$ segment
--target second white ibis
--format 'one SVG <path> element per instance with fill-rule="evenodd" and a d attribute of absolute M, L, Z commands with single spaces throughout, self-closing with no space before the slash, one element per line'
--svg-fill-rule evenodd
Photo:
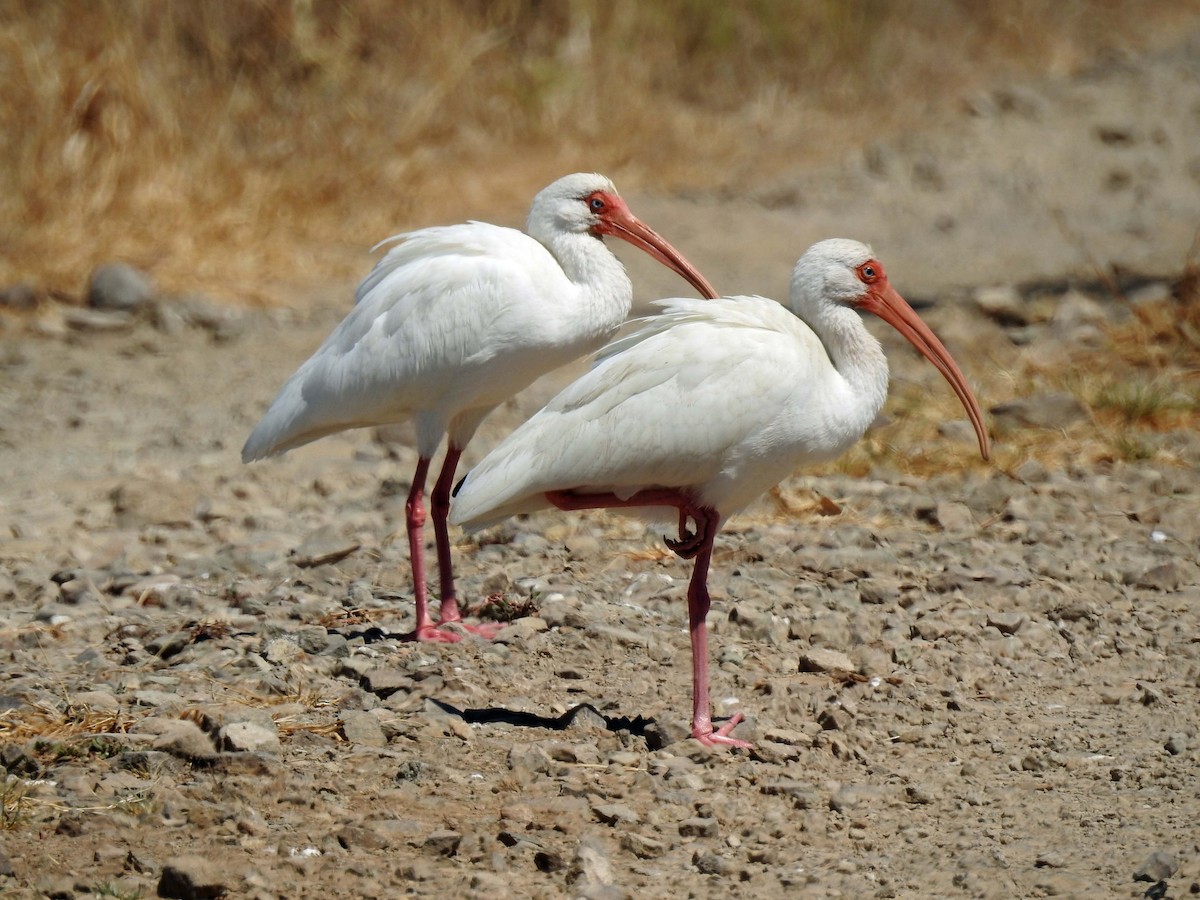
<path fill-rule="evenodd" d="M 456 465 L 479 424 L 493 408 L 547 372 L 599 347 L 627 319 L 633 290 L 623 266 L 600 239 L 607 234 L 624 239 L 680 274 L 704 296 L 716 296 L 711 286 L 676 249 L 632 214 L 608 178 L 595 174 L 573 174 L 551 184 L 534 197 L 525 232 L 478 222 L 419 230 L 392 239 L 401 242 L 383 257 L 358 288 L 354 309 L 285 384 L 247 440 L 241 456 L 245 462 L 279 454 L 330 434 L 353 428 L 415 420 L 418 460 L 407 501 L 406 518 L 417 622 L 410 639 L 454 642 L 460 635 L 435 625 L 428 611 L 423 556 L 424 490 L 428 468 L 445 434 L 449 436 L 447 452 L 431 497 L 440 579 L 440 623 L 463 622 L 456 598 L 446 520 Z M 486 627 L 463 626 L 486 634 Z"/>
<path fill-rule="evenodd" d="M 562 391 L 472 468 L 455 493 L 450 520 L 477 529 L 517 513 L 539 509 L 634 508 L 678 515 L 678 537 L 666 542 L 679 557 L 696 560 L 687 595 L 693 662 L 693 736 L 705 744 L 750 745 L 730 735 L 741 714 L 714 730 L 709 708 L 706 618 L 711 603 L 706 582 L 715 538 L 723 522 L 801 465 L 832 460 L 862 436 L 883 405 L 888 385 L 888 364 L 880 344 L 865 327 L 857 311 L 872 312 L 900 331 L 946 377 L 966 409 L 986 460 L 990 446 L 978 404 L 951 354 L 890 284 L 883 267 L 867 245 L 839 238 L 814 244 L 798 261 L 791 277 L 790 308 L 762 297 L 732 297 L 704 302 L 682 299 L 660 301 L 662 311 L 601 351 L 596 366 Z"/>

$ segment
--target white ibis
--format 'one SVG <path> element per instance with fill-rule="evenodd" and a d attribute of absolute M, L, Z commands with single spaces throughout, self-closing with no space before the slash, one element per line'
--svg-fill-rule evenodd
<path fill-rule="evenodd" d="M 723 522 L 801 465 L 831 460 L 863 435 L 884 403 L 889 379 L 886 357 L 857 312 L 873 312 L 901 332 L 949 381 L 975 427 L 982 456 L 988 458 L 989 444 L 980 409 L 962 373 L 940 341 L 890 284 L 883 267 L 866 245 L 838 238 L 817 243 L 800 258 L 791 277 L 790 309 L 763 297 L 731 297 L 706 301 L 678 299 L 660 301 L 661 313 L 642 321 L 640 329 L 602 349 L 596 364 L 498 445 L 463 479 L 453 501 L 450 520 L 474 530 L 514 514 L 539 509 L 633 508 L 678 515 L 678 538 L 665 540 L 673 553 L 696 561 L 687 596 L 693 661 L 693 736 L 707 745 L 751 746 L 731 736 L 741 713 L 715 730 L 709 716 L 706 623 L 710 602 L 706 579 L 715 538 Z"/>
<path fill-rule="evenodd" d="M 422 229 L 390 239 L 401 242 L 383 257 L 357 289 L 354 309 L 286 383 L 248 439 L 241 454 L 244 462 L 279 454 L 330 434 L 353 428 L 414 420 L 419 458 L 405 508 L 417 623 L 409 639 L 450 642 L 462 635 L 435 626 L 428 611 L 423 556 L 424 488 L 429 465 L 445 434 L 449 436 L 447 453 L 431 498 L 440 580 L 440 623 L 462 622 L 455 592 L 446 519 L 457 462 L 479 424 L 493 408 L 547 372 L 599 347 L 627 319 L 633 291 L 624 267 L 600 239 L 606 235 L 622 238 L 677 272 L 705 296 L 716 296 L 711 286 L 676 249 L 632 214 L 609 179 L 597 174 L 574 174 L 555 181 L 534 197 L 525 232 L 478 222 Z M 487 627 L 463 626 L 486 635 Z"/>

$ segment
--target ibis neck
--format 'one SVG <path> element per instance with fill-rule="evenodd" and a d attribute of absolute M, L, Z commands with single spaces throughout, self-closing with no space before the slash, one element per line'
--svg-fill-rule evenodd
<path fill-rule="evenodd" d="M 825 307 L 824 313 L 808 323 L 824 346 L 831 362 L 847 390 L 845 414 L 853 416 L 861 427 L 860 434 L 869 426 L 882 408 L 886 398 L 889 376 L 888 363 L 880 343 L 868 330 L 857 312 L 844 306 Z"/>
<path fill-rule="evenodd" d="M 568 280 L 590 294 L 594 303 L 605 311 L 603 318 L 617 317 L 619 322 L 628 315 L 632 299 L 632 285 L 623 265 L 602 240 L 588 233 L 561 232 L 549 237 L 537 237 L 556 259 Z"/>

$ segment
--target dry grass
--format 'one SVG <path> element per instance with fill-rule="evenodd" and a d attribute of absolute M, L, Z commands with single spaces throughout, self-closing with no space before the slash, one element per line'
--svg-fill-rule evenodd
<path fill-rule="evenodd" d="M 874 134 L 935 116 L 994 78 L 1072 69 L 1116 42 L 1130 47 L 1155 38 L 1200 8 L 1198 0 L 1153 5 L 1130 0 L 977 0 L 755 0 L 737 5 L 688 0 L 583 0 L 549 4 L 526 0 L 356 0 L 217 0 L 4 0 L 0 19 L 0 285 L 23 279 L 51 291 L 77 294 L 94 263 L 121 256 L 151 271 L 165 288 L 253 302 L 280 299 L 297 285 L 360 274 L 370 244 L 405 227 L 472 216 L 517 222 L 531 194 L 554 175 L 582 168 L 608 171 L 626 188 L 747 190 L 802 162 L 828 157 Z"/>

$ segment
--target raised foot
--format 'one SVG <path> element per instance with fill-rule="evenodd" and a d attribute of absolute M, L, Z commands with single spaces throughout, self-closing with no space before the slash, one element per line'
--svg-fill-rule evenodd
<path fill-rule="evenodd" d="M 400 638 L 403 641 L 454 643 L 461 641 L 463 635 L 454 631 L 444 630 L 431 624 L 416 629 Z"/>
<path fill-rule="evenodd" d="M 663 540 L 667 547 L 680 558 L 686 560 L 693 559 L 697 554 L 703 545 L 703 540 L 699 534 L 688 531 L 682 530 L 679 541 L 665 536 Z"/>
<path fill-rule="evenodd" d="M 714 730 L 710 726 L 707 732 L 693 730 L 693 738 L 707 746 L 726 746 L 744 749 L 750 749 L 754 746 L 749 742 L 731 737 L 730 732 L 745 718 L 742 713 L 738 712 L 727 722 L 719 728 Z"/>

